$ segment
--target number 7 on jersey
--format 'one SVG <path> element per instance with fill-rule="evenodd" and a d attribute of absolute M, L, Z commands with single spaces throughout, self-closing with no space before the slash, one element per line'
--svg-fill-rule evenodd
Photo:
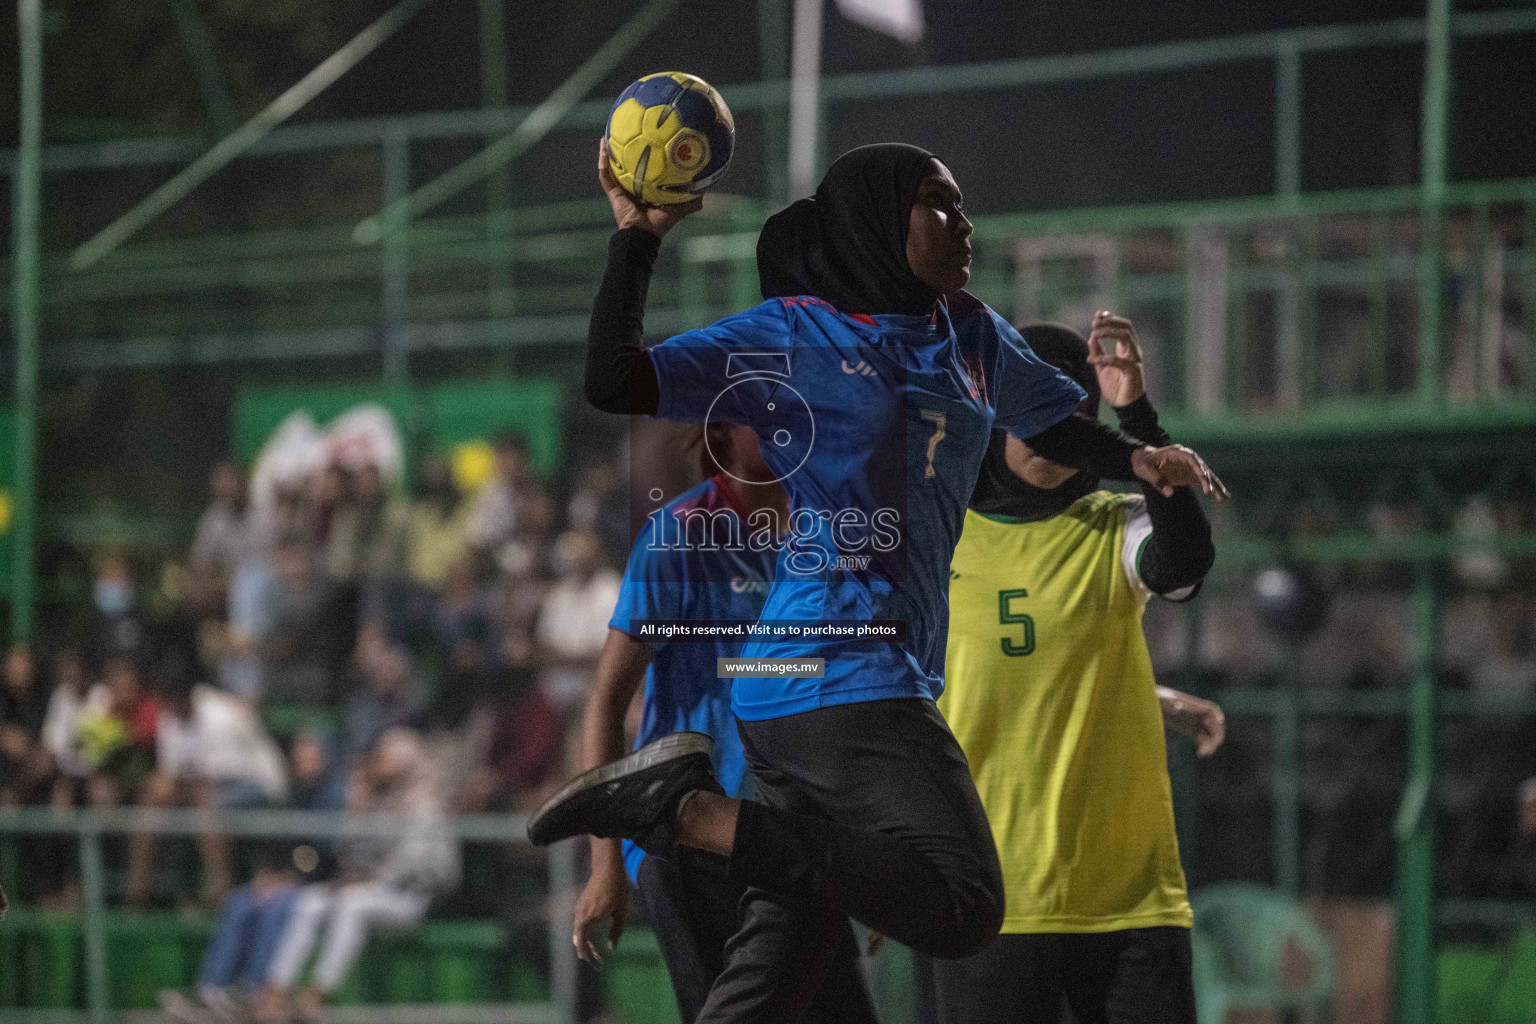
<path fill-rule="evenodd" d="M 928 442 L 925 478 L 931 478 L 935 477 L 934 459 L 938 443 L 945 438 L 946 414 L 941 411 L 925 409 L 919 411 L 922 418 L 934 424 L 934 432 Z"/>

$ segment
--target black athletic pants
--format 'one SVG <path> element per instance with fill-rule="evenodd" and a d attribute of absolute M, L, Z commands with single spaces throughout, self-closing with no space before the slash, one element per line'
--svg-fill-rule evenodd
<path fill-rule="evenodd" d="M 1196 1024 L 1190 930 L 1176 927 L 1156 927 L 1089 934 L 1005 934 L 977 955 L 961 960 L 932 962 L 938 1024 Z"/>
<path fill-rule="evenodd" d="M 668 968 L 683 1024 L 694 1024 L 716 979 L 724 969 L 725 947 L 740 926 L 740 911 L 746 887 L 727 878 L 724 859 L 681 847 L 673 860 L 647 856 L 638 873 L 639 892 Z M 858 960 L 859 951 L 851 928 L 844 919 L 835 953 L 818 990 L 800 1019 L 800 1024 L 879 1024 Z"/>
<path fill-rule="evenodd" d="M 827 707 L 779 719 L 738 722 L 748 764 L 758 780 L 760 801 L 741 804 L 730 867 L 732 879 L 749 887 L 742 904 L 741 927 L 727 946 L 725 968 L 714 985 L 698 1021 L 775 1024 L 794 1020 L 809 1003 L 841 941 L 843 920 L 850 917 L 915 950 L 948 958 L 973 955 L 996 936 L 1003 918 L 1003 888 L 996 848 L 963 753 L 932 701 L 901 698 Z"/>

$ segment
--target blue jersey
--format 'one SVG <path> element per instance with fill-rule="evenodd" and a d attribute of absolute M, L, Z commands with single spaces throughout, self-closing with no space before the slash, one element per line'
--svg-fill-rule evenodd
<path fill-rule="evenodd" d="M 718 678 L 716 658 L 738 656 L 744 638 L 697 642 L 671 641 L 638 633 L 636 623 L 645 620 L 705 620 L 755 623 L 766 599 L 777 554 L 777 538 L 767 531 L 758 531 L 755 543 L 749 528 L 729 502 L 729 493 L 715 476 L 673 499 L 650 517 L 633 546 L 619 600 L 609 625 L 649 645 L 655 653 L 646 675 L 642 720 L 636 747 L 678 731 L 700 731 L 714 737 L 713 760 L 720 782 L 730 796 L 738 795 L 747 771 L 731 708 L 731 680 Z M 623 845 L 626 869 L 633 880 L 645 853 L 626 839 Z"/>
<path fill-rule="evenodd" d="M 1029 438 L 1071 414 L 1085 395 L 1075 383 L 1035 356 L 1015 330 L 985 305 L 962 292 L 930 316 L 844 314 L 816 298 L 779 298 L 650 348 L 659 383 L 658 417 L 674 421 L 746 424 L 759 435 L 764 460 L 791 496 L 790 519 L 762 617 L 765 623 L 799 624 L 799 635 L 755 636 L 742 650 L 743 657 L 824 658 L 824 678 L 747 678 L 735 680 L 731 698 L 736 716 L 749 720 L 781 717 L 824 706 L 887 698 L 938 697 L 947 635 L 948 569 L 993 424 Z M 829 633 L 824 623 L 903 622 L 906 634 L 897 641 L 875 642 Z"/>

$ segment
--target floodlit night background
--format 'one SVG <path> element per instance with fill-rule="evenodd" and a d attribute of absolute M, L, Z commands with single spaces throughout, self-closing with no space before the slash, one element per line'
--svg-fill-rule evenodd
<path fill-rule="evenodd" d="M 21 0 L 0 25 L 0 165 L 14 201 L 5 205 L 7 330 L 0 367 L 0 573 L 13 647 L 0 688 L 0 879 L 13 905 L 0 926 L 0 1019 L 39 1009 L 81 1020 L 152 1010 L 191 995 L 225 890 L 286 868 L 318 874 L 336 854 L 335 816 L 280 837 L 273 818 L 230 817 L 222 843 L 174 815 L 153 841 L 124 812 L 197 803 L 155 766 L 155 673 L 189 671 L 247 708 L 263 744 L 241 784 L 287 790 L 279 805 L 323 813 L 341 808 L 349 769 L 391 724 L 411 723 L 398 755 L 432 765 L 440 814 L 461 816 L 463 871 L 413 926 L 376 933 L 341 987 L 338 1011 L 366 1021 L 405 1003 L 431 1020 L 676 1020 L 667 976 L 637 899 L 625 939 L 602 976 L 573 960 L 567 920 L 585 851 L 528 847 L 521 819 L 572 772 L 581 697 L 603 638 L 645 481 L 676 493 L 698 478 L 687 430 L 598 414 L 580 396 L 583 341 L 613 219 L 594 179 L 592 151 L 614 97 L 640 74 L 686 70 L 718 88 L 736 117 L 732 168 L 664 246 L 647 308 L 651 341 L 758 302 L 753 242 L 764 217 L 791 201 L 789 83 L 795 2 L 676 0 L 643 35 L 631 26 L 653 3 L 495 0 Z M 1086 4 L 924 0 L 922 38 L 903 43 L 824 4 L 815 175 L 851 146 L 901 140 L 935 151 L 954 172 L 976 226 L 973 291 L 1014 323 L 1056 319 L 1085 331 L 1096 309 L 1130 316 L 1146 348 L 1149 390 L 1175 440 L 1199 449 L 1237 496 L 1211 509 L 1219 559 L 1198 601 L 1150 607 L 1145 624 L 1159 681 L 1220 702 L 1228 718 L 1226 746 L 1208 760 L 1169 740 L 1181 853 L 1191 889 L 1244 879 L 1292 899 L 1325 942 L 1319 955 L 1279 950 L 1281 986 L 1308 990 L 1342 1022 L 1508 1022 L 1536 1019 L 1536 586 L 1536 7 L 1516 1 Z M 392 35 L 163 210 L 137 219 L 146 199 L 376 23 L 394 17 Z M 511 134 L 516 152 L 373 239 L 355 229 Z M 885 1021 L 914 1019 L 907 952 L 892 946 L 866 964 Z M 547 132 L 518 127 L 573 76 L 586 77 Z M 187 652 L 180 669 L 131 657 L 149 643 Z M 40 45 L 40 95 L 22 89 L 27 38 Z M 409 629 L 381 626 L 383 606 L 408 609 Z M 80 248 L 128 223 L 116 245 Z"/>

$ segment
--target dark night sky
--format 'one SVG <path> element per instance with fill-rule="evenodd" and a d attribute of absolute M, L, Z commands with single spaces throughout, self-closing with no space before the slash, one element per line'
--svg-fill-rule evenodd
<path fill-rule="evenodd" d="M 1256 194 L 1272 188 L 1273 68 L 1262 61 L 1095 82 L 843 105 L 834 109 L 828 151 L 897 138 L 927 146 L 947 157 L 977 211 Z M 1307 25 L 1419 16 L 1423 4 L 1391 0 L 1115 3 L 1025 4 L 1009 0 L 926 1 L 928 37 L 911 48 L 849 23 L 829 10 L 825 31 L 826 71 L 874 70 L 1075 52 Z M 198 135 L 206 129 L 194 77 L 166 3 L 137 0 L 54 1 L 58 30 L 47 42 L 47 132 L 50 139 L 158 132 Z M 1411 183 L 1417 173 L 1421 51 L 1413 45 L 1309 56 L 1305 62 L 1303 187 L 1316 189 Z M 297 122 L 464 108 L 480 104 L 476 0 L 439 0 L 297 117 Z M 301 0 L 201 0 L 241 116 L 249 116 L 390 5 L 386 0 L 323 3 Z M 1536 98 L 1536 35 L 1464 42 L 1457 46 L 1453 175 L 1484 178 L 1536 175 L 1536 134 L 1528 129 Z M 611 96 L 637 75 L 662 68 L 689 69 L 723 88 L 760 76 L 756 3 L 684 0 L 596 92 Z M 224 227 L 269 222 L 274 215 L 259 195 L 276 185 L 291 221 L 350 214 L 347 196 L 376 188 L 376 170 L 355 160 L 317 169 L 289 157 L 285 164 L 252 161 L 217 178 L 189 218 L 233 218 Z M 507 1 L 512 101 L 538 101 L 638 5 L 600 0 L 536 4 Z M 56 182 L 54 242 L 91 229 L 122 207 L 117 189 L 140 194 L 166 175 L 150 170 Z M 524 159 L 515 173 L 528 201 L 589 194 L 587 139 L 558 130 Z M 741 118 L 738 158 L 725 187 L 748 193 L 760 189 L 762 132 L 756 117 Z M 14 25 L 8 22 L 0 78 L 0 132 L 14 140 Z M 469 143 L 416 147 L 417 179 L 469 155 Z M 290 201 L 311 184 L 319 190 L 312 203 Z M 1497 8 L 1493 0 L 1459 10 Z"/>

